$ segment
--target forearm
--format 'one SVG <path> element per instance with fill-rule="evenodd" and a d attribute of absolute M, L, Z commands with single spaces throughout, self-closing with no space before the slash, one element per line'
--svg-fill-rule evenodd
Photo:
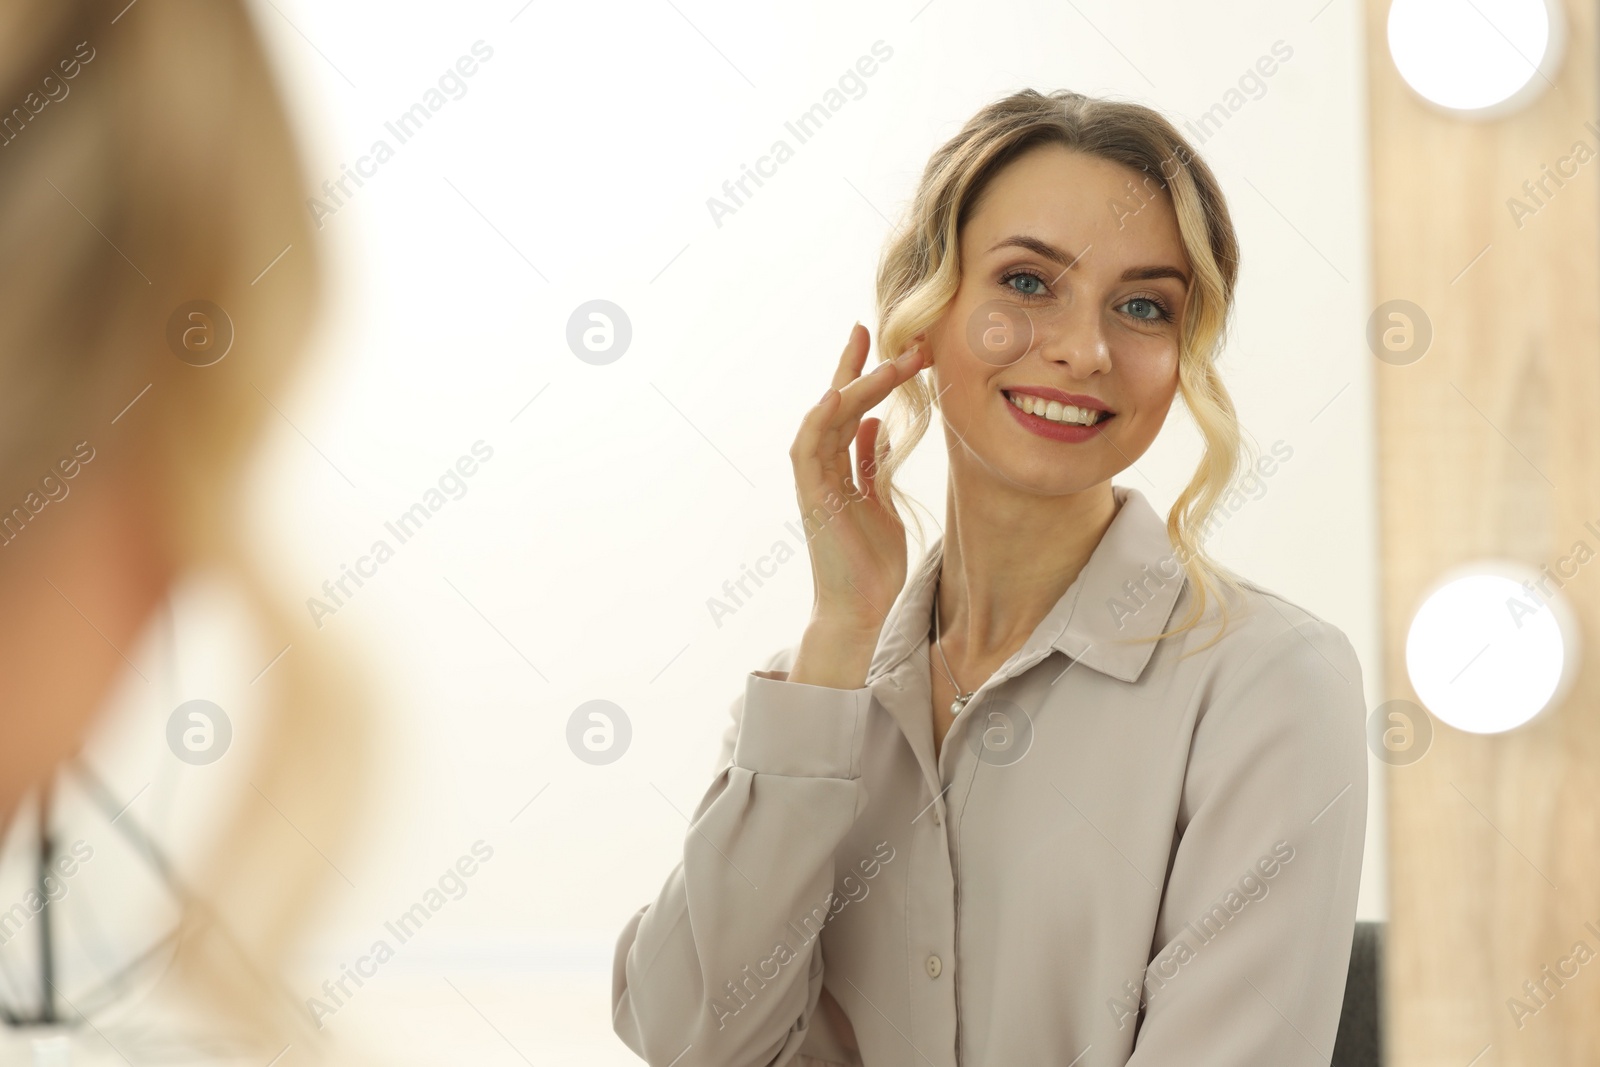
<path fill-rule="evenodd" d="M 686 1067 L 777 1067 L 790 1061 L 803 1040 L 821 991 L 820 939 L 805 933 L 819 929 L 832 904 L 835 850 L 853 826 L 865 799 L 859 782 L 863 719 L 870 699 L 866 690 L 848 691 L 778 680 L 754 672 L 748 677 L 745 711 L 731 766 L 724 769 L 695 814 L 685 840 L 684 857 L 653 902 L 633 918 L 618 941 L 614 963 L 614 1027 L 621 1038 L 648 1062 Z"/>

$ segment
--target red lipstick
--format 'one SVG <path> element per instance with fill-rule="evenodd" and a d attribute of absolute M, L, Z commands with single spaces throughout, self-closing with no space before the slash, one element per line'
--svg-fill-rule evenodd
<path fill-rule="evenodd" d="M 1115 415 L 1105 403 L 1093 397 L 1068 393 L 1055 388 L 1038 386 L 1015 386 L 1003 390 L 1001 396 L 1003 404 L 1020 426 L 1038 436 L 1065 442 L 1080 442 L 1096 437 Z M 1043 417 L 1025 412 L 1011 402 L 1006 393 L 1023 394 L 1106 413 L 1098 422 L 1087 426 L 1053 421 Z"/>

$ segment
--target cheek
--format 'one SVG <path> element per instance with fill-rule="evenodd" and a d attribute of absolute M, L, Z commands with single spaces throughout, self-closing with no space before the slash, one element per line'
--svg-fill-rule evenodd
<path fill-rule="evenodd" d="M 968 412 L 984 402 L 984 395 L 989 389 L 991 379 L 996 370 L 972 354 L 964 338 L 946 331 L 942 334 L 930 334 L 930 341 L 933 345 L 935 367 L 932 373 L 931 384 L 939 398 L 937 404 L 950 413 Z"/>
<path fill-rule="evenodd" d="M 1126 395 L 1138 413 L 1164 413 L 1176 394 L 1178 385 L 1178 357 L 1175 345 L 1145 352 L 1123 362 L 1123 382 Z"/>

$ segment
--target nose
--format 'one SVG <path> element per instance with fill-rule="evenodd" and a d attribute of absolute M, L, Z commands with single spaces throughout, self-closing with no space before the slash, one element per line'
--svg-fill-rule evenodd
<path fill-rule="evenodd" d="M 1062 305 L 1052 309 L 1047 321 L 1035 323 L 1041 338 L 1036 347 L 1042 358 L 1066 365 L 1074 378 L 1087 378 L 1094 374 L 1109 372 L 1112 364 L 1109 346 L 1099 304 L 1086 299 L 1066 300 Z"/>

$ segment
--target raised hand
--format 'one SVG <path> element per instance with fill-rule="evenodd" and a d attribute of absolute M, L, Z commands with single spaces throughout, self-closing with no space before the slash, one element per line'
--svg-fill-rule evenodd
<path fill-rule="evenodd" d="M 905 583 L 908 569 L 905 527 L 890 499 L 877 493 L 875 455 L 882 420 L 863 416 L 922 368 L 927 358 L 920 344 L 862 376 L 871 341 L 866 327 L 856 324 L 842 353 L 829 390 L 804 417 L 790 452 L 813 575 L 814 597 L 812 616 L 788 680 L 841 688 L 858 688 L 862 684 L 887 612 Z"/>

